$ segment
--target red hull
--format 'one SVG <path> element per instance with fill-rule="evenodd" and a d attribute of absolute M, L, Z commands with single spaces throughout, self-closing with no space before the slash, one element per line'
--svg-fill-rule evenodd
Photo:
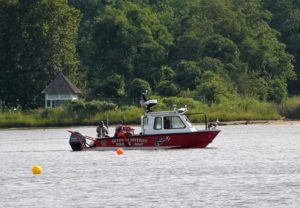
<path fill-rule="evenodd" d="M 213 139 L 217 136 L 220 131 L 218 130 L 209 130 L 207 131 L 201 131 L 185 133 L 159 134 L 161 135 L 136 135 L 130 136 L 126 138 L 114 138 L 116 137 L 109 138 L 105 138 L 97 139 L 93 147 L 89 147 L 88 145 L 82 145 L 81 150 L 115 150 L 121 147 L 125 149 L 161 149 L 184 148 L 204 148 L 213 141 Z"/>

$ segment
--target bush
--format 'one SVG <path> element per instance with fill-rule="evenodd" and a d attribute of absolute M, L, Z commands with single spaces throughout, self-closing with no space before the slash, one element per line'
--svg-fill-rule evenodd
<path fill-rule="evenodd" d="M 194 100 L 195 99 L 189 98 L 171 97 L 167 97 L 169 98 L 164 98 L 160 101 L 169 109 L 172 109 L 175 104 L 177 108 L 185 107 L 186 106 L 191 109 L 195 109 L 204 108 L 204 104 L 202 102 Z"/>
<path fill-rule="evenodd" d="M 150 84 L 146 81 L 142 79 L 136 78 L 132 81 L 132 82 L 131 86 L 129 90 L 129 95 L 132 97 L 138 97 L 142 94 L 141 93 L 146 91 L 147 89 L 149 94 L 151 93 L 151 89 Z"/>
<path fill-rule="evenodd" d="M 116 104 L 104 101 L 96 101 L 96 100 L 85 102 L 87 101 L 80 100 L 79 101 L 75 101 L 64 104 L 64 106 L 68 112 L 74 112 L 78 115 L 84 116 L 89 115 L 94 115 L 94 114 L 108 111 L 112 111 L 116 109 L 117 107 L 117 105 Z"/>
<path fill-rule="evenodd" d="M 226 79 L 217 74 L 210 71 L 206 71 L 203 75 L 201 81 L 201 82 L 196 88 L 197 91 L 199 95 L 204 96 L 205 96 L 205 101 L 209 103 L 221 103 L 221 100 L 225 97 L 231 96 L 236 93 L 234 93 L 234 89 L 231 83 Z"/>
<path fill-rule="evenodd" d="M 158 85 L 156 89 L 159 94 L 163 96 L 174 96 L 178 93 L 178 89 L 174 83 L 172 81 L 164 80 L 165 81 L 161 81 Z"/>
<path fill-rule="evenodd" d="M 269 100 L 267 101 L 272 101 L 277 103 L 281 103 L 287 95 L 287 84 L 281 80 L 277 79 L 270 82 L 270 85 L 267 98 Z"/>
<path fill-rule="evenodd" d="M 294 119 L 299 119 L 300 117 L 300 96 L 296 97 L 289 98 L 280 105 L 279 110 L 281 114 L 287 118 Z"/>

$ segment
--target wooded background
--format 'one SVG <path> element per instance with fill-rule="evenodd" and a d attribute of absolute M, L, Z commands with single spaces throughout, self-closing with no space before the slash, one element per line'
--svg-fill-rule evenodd
<path fill-rule="evenodd" d="M 207 103 L 219 103 L 223 100 L 239 97 L 249 97 L 265 101 L 280 103 L 289 95 L 296 95 L 300 93 L 299 73 L 300 75 L 300 1 L 280 0 L 146 0 L 130 0 L 124 1 L 110 0 L 0 0 L 0 99 L 4 107 L 12 107 L 19 106 L 25 109 L 41 107 L 44 103 L 44 97 L 41 92 L 61 70 L 67 76 L 83 91 L 82 97 L 87 100 L 100 100 L 104 98 L 118 99 L 138 97 L 141 91 L 147 89 L 154 94 L 164 96 L 203 97 Z"/>

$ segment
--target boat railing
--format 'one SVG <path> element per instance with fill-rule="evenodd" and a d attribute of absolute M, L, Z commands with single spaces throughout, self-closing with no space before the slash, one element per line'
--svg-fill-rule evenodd
<path fill-rule="evenodd" d="M 208 127 L 208 123 L 207 114 L 203 112 L 199 112 L 195 113 L 189 113 L 183 114 L 187 116 L 192 115 L 198 115 L 196 114 L 200 115 L 204 115 L 205 126 L 205 130 L 206 130 L 210 129 Z"/>

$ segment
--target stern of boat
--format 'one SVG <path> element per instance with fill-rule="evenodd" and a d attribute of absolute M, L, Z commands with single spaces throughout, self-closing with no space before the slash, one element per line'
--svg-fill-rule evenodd
<path fill-rule="evenodd" d="M 70 132 L 71 134 L 69 139 L 69 143 L 73 151 L 81 151 L 86 145 L 86 140 L 85 138 L 81 133 L 77 132 Z"/>

